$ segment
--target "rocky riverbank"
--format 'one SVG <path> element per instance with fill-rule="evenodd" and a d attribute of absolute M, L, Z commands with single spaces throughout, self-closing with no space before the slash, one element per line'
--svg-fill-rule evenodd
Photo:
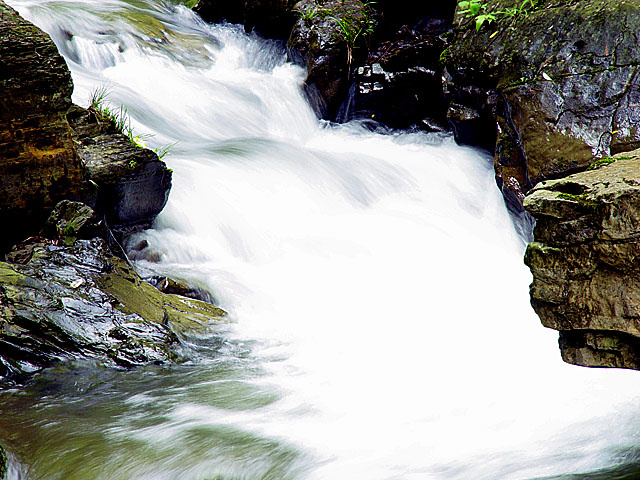
<path fill-rule="evenodd" d="M 182 338 L 190 332 L 198 332 L 226 316 L 222 310 L 199 300 L 163 293 L 141 279 L 128 262 L 120 244 L 127 234 L 150 226 L 167 201 L 171 185 L 171 172 L 153 151 L 138 146 L 101 112 L 99 104 L 85 109 L 71 103 L 73 84 L 66 64 L 48 35 L 22 18 L 19 14 L 0 0 L 0 86 L 4 94 L 0 105 L 0 161 L 2 186 L 0 193 L 0 223 L 5 226 L 0 242 L 0 251 L 6 260 L 0 263 L 0 378 L 9 383 L 27 379 L 30 374 L 64 359 L 92 359 L 105 365 L 127 367 L 143 364 L 180 361 L 183 351 Z M 190 292 L 188 286 L 173 291 Z"/>

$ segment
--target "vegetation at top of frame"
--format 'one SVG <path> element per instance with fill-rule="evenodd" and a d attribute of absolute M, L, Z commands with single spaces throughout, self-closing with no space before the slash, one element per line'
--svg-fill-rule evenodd
<path fill-rule="evenodd" d="M 115 109 L 111 107 L 107 104 L 107 100 L 108 92 L 106 87 L 102 86 L 97 88 L 92 92 L 88 109 L 93 113 L 98 123 L 106 124 L 111 128 L 127 137 L 131 144 L 141 148 L 147 148 L 145 140 L 150 135 L 135 135 L 131 125 L 127 109 L 125 106 L 121 105 Z M 152 150 L 157 154 L 160 160 L 167 155 L 175 144 L 171 144 Z M 135 163 L 130 166 L 135 168 Z"/>
<path fill-rule="evenodd" d="M 515 20 L 520 17 L 538 9 L 545 0 L 519 0 L 513 5 L 502 10 L 495 10 L 489 9 L 487 3 L 482 0 L 466 0 L 458 2 L 458 15 L 463 15 L 467 18 L 473 19 L 476 31 L 480 31 L 483 25 L 495 23 L 499 18 L 503 18 Z"/>

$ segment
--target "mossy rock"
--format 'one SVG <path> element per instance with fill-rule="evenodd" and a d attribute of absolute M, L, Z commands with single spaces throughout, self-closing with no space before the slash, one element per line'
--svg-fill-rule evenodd
<path fill-rule="evenodd" d="M 539 0 L 534 8 L 525 8 L 522 13 L 512 16 L 500 13 L 523 4 L 516 0 L 486 0 L 482 14 L 494 14 L 496 21 L 483 23 L 477 31 L 474 17 L 458 12 L 445 58 L 447 85 L 452 104 L 470 108 L 497 132 L 509 135 L 518 148 L 509 160 L 503 151 L 496 163 L 496 175 L 521 198 L 538 182 L 562 177 L 588 168 L 595 158 L 603 158 L 640 147 L 640 132 L 637 127 L 640 120 L 640 57 L 634 32 L 640 27 L 640 3 L 628 0 L 583 0 L 579 1 Z"/>
<path fill-rule="evenodd" d="M 184 343 L 185 335 L 210 331 L 213 325 L 224 320 L 225 312 L 211 304 L 175 295 L 166 295 L 140 279 L 138 275 L 125 261 L 111 255 L 102 239 L 77 240 L 72 246 L 60 246 L 44 243 L 32 244 L 26 254 L 13 256 L 22 260 L 22 264 L 0 263 L 0 370 L 0 376 L 15 377 L 31 373 L 66 358 L 92 358 L 109 365 L 129 367 L 142 364 L 179 361 L 187 350 Z"/>

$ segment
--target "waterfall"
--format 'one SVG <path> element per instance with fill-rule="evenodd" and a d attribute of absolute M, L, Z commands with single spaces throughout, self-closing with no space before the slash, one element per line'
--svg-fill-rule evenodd
<path fill-rule="evenodd" d="M 75 103 L 86 106 L 93 90 L 105 86 L 112 104 L 127 106 L 134 132 L 144 136 L 150 149 L 172 145 L 165 160 L 175 175 L 169 203 L 152 228 L 129 240 L 150 245 L 135 258 L 138 270 L 180 278 L 208 290 L 233 321 L 194 341 L 209 353 L 179 366 L 110 373 L 87 365 L 45 374 L 30 394 L 3 396 L 0 436 L 16 447 L 10 478 L 85 479 L 91 478 L 128 479 L 507 479 L 574 478 L 565 475 L 599 471 L 602 479 L 624 474 L 637 463 L 640 427 L 640 381 L 637 372 L 587 369 L 563 364 L 557 349 L 557 333 L 543 329 L 528 302 L 530 275 L 522 260 L 525 245 L 505 207 L 493 177 L 492 159 L 476 149 L 457 146 L 451 137 L 436 134 L 397 132 L 380 135 L 355 122 L 338 126 L 317 120 L 301 92 L 304 70 L 288 63 L 282 45 L 250 35 L 235 25 L 207 25 L 185 7 L 158 0 L 13 0 L 6 2 L 51 35 L 73 72 Z"/>

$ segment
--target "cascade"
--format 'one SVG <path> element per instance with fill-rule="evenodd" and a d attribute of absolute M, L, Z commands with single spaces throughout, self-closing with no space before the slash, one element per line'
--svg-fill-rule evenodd
<path fill-rule="evenodd" d="M 508 213 L 493 178 L 492 159 L 443 135 L 405 132 L 375 133 L 356 122 L 337 126 L 317 120 L 302 94 L 303 70 L 288 63 L 282 47 L 230 25 L 207 25 L 185 7 L 158 0 L 12 0 L 7 3 L 50 34 L 67 61 L 75 80 L 74 102 L 86 106 L 93 90 L 105 86 L 112 105 L 126 105 L 134 129 L 152 149 L 172 145 L 165 160 L 175 175 L 169 202 L 152 229 L 135 235 L 130 244 L 145 240 L 150 244 L 135 260 L 138 270 L 179 278 L 208 290 L 233 321 L 196 340 L 192 359 L 184 365 L 109 373 L 91 366 L 48 372 L 29 394 L 2 393 L 0 436 L 18 445 L 8 478 L 108 479 L 500 479 L 581 478 L 566 475 L 596 472 L 591 479 L 634 474 L 640 451 L 640 379 L 634 371 L 593 370 L 563 364 L 557 352 L 556 333 L 541 327 L 528 302 L 529 271 L 521 262 L 525 244 Z"/>

